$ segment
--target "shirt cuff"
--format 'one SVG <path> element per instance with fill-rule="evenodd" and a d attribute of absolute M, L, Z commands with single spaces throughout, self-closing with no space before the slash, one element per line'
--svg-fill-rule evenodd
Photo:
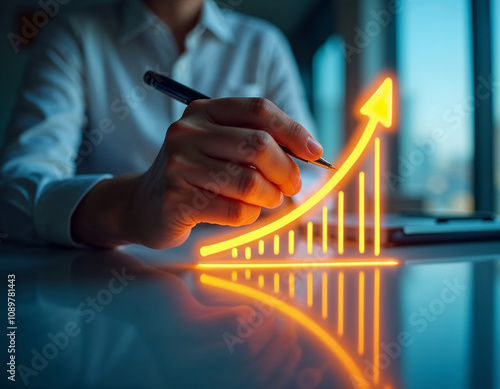
<path fill-rule="evenodd" d="M 34 213 L 34 218 L 35 228 L 38 235 L 45 240 L 61 245 L 77 247 L 83 247 L 73 240 L 71 234 L 71 218 L 76 208 L 85 195 L 98 183 L 105 179 L 112 178 L 112 175 L 81 175 L 73 178 L 50 182 L 43 187 L 36 202 Z"/>

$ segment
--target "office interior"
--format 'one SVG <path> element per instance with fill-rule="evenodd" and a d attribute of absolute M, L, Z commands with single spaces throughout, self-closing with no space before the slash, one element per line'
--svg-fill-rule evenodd
<path fill-rule="evenodd" d="M 373 264 L 351 268 L 306 266 L 316 258 L 307 251 L 305 225 L 297 234 L 295 256 L 284 251 L 268 260 L 272 262 L 305 262 L 304 267 L 279 270 L 247 270 L 207 272 L 209 282 L 214 277 L 249 286 L 262 293 L 282 292 L 286 306 L 301 312 L 308 318 L 301 322 L 280 309 L 277 299 L 269 317 L 254 304 L 261 296 L 210 289 L 200 278 L 198 241 L 211 233 L 201 229 L 183 246 L 162 252 L 134 246 L 110 251 L 69 249 L 52 246 L 32 246 L 0 241 L 1 274 L 16 274 L 17 340 L 17 382 L 4 382 L 1 387 L 15 387 L 136 388 L 379 388 L 383 389 L 458 388 L 500 389 L 500 238 L 481 239 L 466 232 L 457 239 L 381 247 L 381 259 L 396 259 L 395 267 Z M 381 176 L 384 214 L 415 213 L 448 218 L 478 215 L 495 221 L 500 213 L 500 102 L 500 0 L 216 0 L 223 12 L 239 12 L 262 18 L 276 25 L 287 36 L 296 59 L 325 158 L 335 162 L 361 122 L 355 111 L 364 92 L 385 74 L 394 80 L 395 112 L 393 131 L 380 136 L 384 143 Z M 22 18 L 41 10 L 38 0 L 19 0 L 0 4 L 1 54 L 0 146 L 23 78 L 23 68 L 37 39 L 14 50 L 7 34 L 20 31 Z M 119 293 L 112 292 L 110 302 L 89 310 L 87 301 L 107 289 L 115 270 L 125 268 L 136 278 Z M 262 315 L 264 324 L 251 325 L 249 339 L 237 333 L 243 320 L 238 310 L 246 304 Z M 97 0 L 71 0 L 61 4 L 55 18 L 64 18 L 68 12 L 105 3 Z M 337 250 L 320 253 L 318 262 L 342 261 Z M 205 312 L 200 306 L 212 308 L 213 321 L 200 314 L 186 315 L 185 310 Z M 304 323 L 308 320 L 324 329 L 329 337 L 320 336 Z M 260 342 L 270 342 L 254 353 L 247 351 Z M 55 345 L 49 359 L 42 351 L 49 345 Z M 59 339 L 53 337 L 69 328 L 67 323 L 77 323 Z M 293 362 L 282 353 L 301 353 Z M 322 310 L 327 296 L 329 301 L 327 319 Z M 339 333 L 341 295 L 343 334 Z M 294 293 L 290 286 L 290 273 L 295 275 Z M 2 349 L 3 359 L 8 358 L 7 345 Z M 229 256 L 219 260 L 228 263 L 235 260 Z M 358 252 L 353 260 L 364 261 Z M 330 203 L 335 211 L 337 200 Z"/>

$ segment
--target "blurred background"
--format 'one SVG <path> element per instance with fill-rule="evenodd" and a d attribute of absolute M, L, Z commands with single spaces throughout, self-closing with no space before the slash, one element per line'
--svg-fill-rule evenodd
<path fill-rule="evenodd" d="M 381 71 L 390 71 L 398 76 L 400 117 L 398 132 L 388 140 L 383 178 L 391 209 L 420 209 L 441 212 L 463 212 L 475 210 L 500 211 L 500 161 L 498 155 L 500 123 L 500 101 L 496 96 L 500 81 L 498 72 L 500 68 L 500 0 L 221 0 L 217 3 L 224 9 L 255 15 L 270 21 L 279 27 L 289 39 L 299 65 L 311 108 L 317 123 L 320 139 L 325 147 L 325 156 L 333 160 L 358 124 L 353 115 L 353 104 L 361 91 L 374 80 Z M 16 96 L 16 91 L 21 81 L 23 66 L 29 54 L 31 44 L 20 45 L 16 54 L 9 40 L 9 33 L 20 34 L 23 15 L 31 20 L 35 13 L 41 11 L 44 0 L 17 0 L 0 4 L 0 26 L 2 35 L 0 51 L 2 57 L 0 120 L 0 145 Z M 60 10 L 53 18 L 63 18 L 68 11 L 103 2 L 94 0 L 59 0 Z"/>

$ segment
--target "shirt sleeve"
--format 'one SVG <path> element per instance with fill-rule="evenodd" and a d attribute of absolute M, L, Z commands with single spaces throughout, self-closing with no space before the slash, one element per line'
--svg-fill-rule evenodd
<path fill-rule="evenodd" d="M 84 82 L 81 50 L 79 46 L 76 32 L 67 23 L 56 26 L 49 26 L 34 50 L 26 68 L 22 87 L 6 135 L 6 142 L 0 158 L 0 230 L 11 239 L 33 243 L 50 242 L 64 245 L 75 246 L 70 234 L 70 222 L 72 214 L 79 202 L 92 187 L 109 175 L 74 176 L 79 162 L 78 153 L 82 138 L 82 130 L 86 124 Z"/>

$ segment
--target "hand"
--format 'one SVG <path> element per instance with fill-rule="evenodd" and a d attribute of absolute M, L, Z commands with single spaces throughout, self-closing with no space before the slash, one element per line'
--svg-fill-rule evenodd
<path fill-rule="evenodd" d="M 163 146 L 149 170 L 143 174 L 122 180 L 122 209 L 115 212 L 117 222 L 112 233 L 117 241 L 141 244 L 153 248 L 164 249 L 179 245 L 187 239 L 193 226 L 201 222 L 235 226 L 250 224 L 258 218 L 261 208 L 276 208 L 283 202 L 283 196 L 292 196 L 299 192 L 301 185 L 299 168 L 291 158 L 283 152 L 279 145 L 286 146 L 297 155 L 307 160 L 316 160 L 322 155 L 323 149 L 301 125 L 291 119 L 268 100 L 259 98 L 227 98 L 194 101 L 186 109 L 181 119 L 171 125 L 167 132 Z"/>

